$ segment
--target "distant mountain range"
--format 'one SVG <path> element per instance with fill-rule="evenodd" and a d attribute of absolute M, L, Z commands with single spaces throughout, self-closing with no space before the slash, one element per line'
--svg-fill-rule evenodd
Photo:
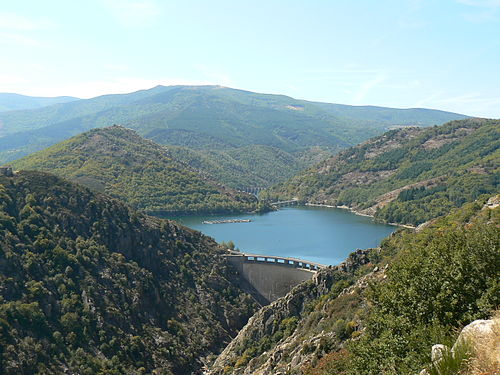
<path fill-rule="evenodd" d="M 0 112 L 19 110 L 34 109 L 55 104 L 71 102 L 72 101 L 79 100 L 79 98 L 69 96 L 49 97 L 36 97 L 23 95 L 12 93 L 0 93 Z"/>
<path fill-rule="evenodd" d="M 35 153 L 12 163 L 13 167 L 20 170 L 38 170 L 55 174 L 120 199 L 139 209 L 152 213 L 167 214 L 178 213 L 222 213 L 255 211 L 258 207 L 257 198 L 252 195 L 226 188 L 185 164 L 173 158 L 168 149 L 149 140 L 145 140 L 132 130 L 117 126 L 94 129 Z"/>
<path fill-rule="evenodd" d="M 466 118 L 427 128 L 407 126 L 413 124 L 427 126 L 457 115 L 425 110 L 395 110 L 372 107 L 350 107 L 300 101 L 281 96 L 263 95 L 216 87 L 159 87 L 143 92 L 78 101 L 31 110 L 0 113 L 4 121 L 3 156 L 14 157 L 77 133 L 74 137 L 12 163 L 16 169 L 40 169 L 44 171 L 0 172 L 0 372 L 5 375 L 42 373 L 121 374 L 223 374 L 294 373 L 302 375 L 326 375 L 417 374 L 430 363 L 429 348 L 437 342 L 455 342 L 457 329 L 476 319 L 486 319 L 498 309 L 498 248 L 500 159 L 500 120 Z M 320 270 L 311 280 L 295 287 L 288 295 L 261 309 L 252 297 L 242 291 L 245 281 L 223 256 L 228 253 L 208 237 L 170 221 L 148 216 L 119 201 L 123 200 L 146 211 L 198 210 L 217 205 L 236 208 L 256 203 L 254 198 L 214 183 L 213 178 L 236 185 L 275 182 L 321 158 L 325 159 L 297 176 L 262 193 L 264 198 L 298 197 L 303 202 L 344 206 L 389 221 L 417 224 L 440 215 L 416 230 L 398 230 L 374 249 L 357 250 L 341 265 Z M 324 157 L 373 134 L 377 136 L 330 157 Z M 124 123 L 135 130 L 119 126 L 104 127 L 106 121 Z M 329 113 L 339 110 L 346 116 Z"/>
<path fill-rule="evenodd" d="M 152 89 L 119 95 L 110 95 L 58 104 L 36 109 L 0 113 L 0 162 L 4 163 L 16 159 L 93 128 L 119 124 L 134 129 L 142 136 L 161 144 L 185 147 L 198 152 L 190 158 L 205 165 L 214 164 L 214 151 L 216 159 L 222 160 L 225 178 L 222 182 L 234 187 L 251 184 L 253 180 L 243 181 L 226 171 L 241 170 L 240 176 L 255 175 L 255 184 L 267 186 L 291 176 L 299 170 L 315 161 L 326 152 L 331 153 L 355 144 L 382 133 L 391 127 L 412 125 L 427 126 L 467 117 L 459 114 L 427 109 L 396 109 L 377 107 L 360 107 L 304 101 L 281 95 L 262 94 L 216 86 L 158 86 Z M 239 155 L 248 155 L 257 145 L 260 158 L 240 160 Z M 279 171 L 283 159 L 290 167 L 288 172 L 269 176 L 270 172 Z"/>
<path fill-rule="evenodd" d="M 285 182 L 274 187 L 261 196 L 271 199 L 287 199 L 296 197 L 305 202 L 320 204 L 347 206 L 357 211 L 388 221 L 415 225 L 445 214 L 454 208 L 476 199 L 483 194 L 499 194 L 500 170 L 500 120 L 467 119 L 451 122 L 433 128 L 411 128 L 397 129 L 346 150 L 316 165 Z"/>

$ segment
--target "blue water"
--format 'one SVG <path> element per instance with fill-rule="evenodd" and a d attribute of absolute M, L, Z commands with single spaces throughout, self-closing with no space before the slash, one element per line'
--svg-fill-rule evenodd
<path fill-rule="evenodd" d="M 175 219 L 181 223 L 214 238 L 219 242 L 232 240 L 241 251 L 269 255 L 294 257 L 324 264 L 336 265 L 345 259 L 349 253 L 359 248 L 363 249 L 378 246 L 381 240 L 394 231 L 396 227 L 376 222 L 370 218 L 356 215 L 342 209 L 315 207 L 291 207 L 264 214 L 219 215 L 207 216 L 188 216 Z M 252 219 L 249 223 L 203 224 L 203 220 L 234 219 Z"/>

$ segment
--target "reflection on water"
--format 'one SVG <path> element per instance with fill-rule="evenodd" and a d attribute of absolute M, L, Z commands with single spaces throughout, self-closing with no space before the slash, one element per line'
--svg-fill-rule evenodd
<path fill-rule="evenodd" d="M 396 227 L 376 222 L 369 218 L 356 215 L 345 210 L 329 208 L 311 207 L 291 207 L 264 214 L 217 215 L 211 216 L 187 216 L 175 219 L 184 225 L 200 231 L 214 238 L 219 242 L 232 240 L 241 251 L 278 256 L 297 257 L 324 264 L 337 264 L 344 260 L 349 253 L 359 248 L 377 247 L 381 240 L 394 231 Z M 252 222 L 241 222 L 218 224 L 202 224 L 206 220 L 227 220 L 229 219 L 250 219 Z"/>

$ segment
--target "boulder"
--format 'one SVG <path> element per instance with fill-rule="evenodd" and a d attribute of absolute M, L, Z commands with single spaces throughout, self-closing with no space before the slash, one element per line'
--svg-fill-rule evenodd
<path fill-rule="evenodd" d="M 469 340 L 475 347 L 478 344 L 487 340 L 495 334 L 494 327 L 495 323 L 494 320 L 477 320 L 464 327 L 452 349 L 452 351 L 461 340 Z"/>

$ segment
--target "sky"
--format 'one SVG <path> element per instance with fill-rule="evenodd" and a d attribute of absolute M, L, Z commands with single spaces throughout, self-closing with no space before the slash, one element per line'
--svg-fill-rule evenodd
<path fill-rule="evenodd" d="M 40 96 L 68 95 L 87 98 L 105 94 L 130 92 L 159 85 L 188 84 L 214 84 L 258 92 L 288 95 L 300 99 L 357 105 L 375 105 L 401 108 L 420 107 L 448 110 L 475 116 L 500 118 L 500 0 L 179 0 L 0 0 L 0 91 Z"/>

